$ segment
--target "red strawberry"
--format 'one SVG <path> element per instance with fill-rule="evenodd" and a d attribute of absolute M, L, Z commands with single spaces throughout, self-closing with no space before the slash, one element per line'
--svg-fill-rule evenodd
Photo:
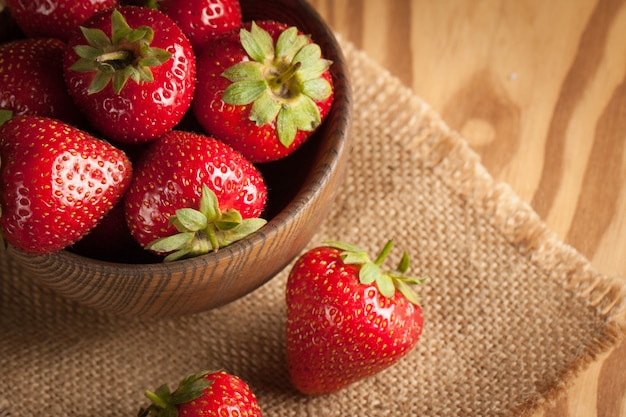
<path fill-rule="evenodd" d="M 238 0 L 162 0 L 158 2 L 159 11 L 160 9 L 174 20 L 188 37 L 195 51 L 199 51 L 204 46 L 219 35 L 238 28 L 242 25 L 242 19 L 241 8 Z"/>
<path fill-rule="evenodd" d="M 174 417 L 178 416 L 197 417 L 220 416 L 261 417 L 262 413 L 255 395 L 244 381 L 238 377 L 222 371 L 216 372 L 204 372 L 190 376 L 182 380 L 178 387 L 173 393 L 167 385 L 162 385 L 153 392 L 147 390 L 146 395 L 152 402 L 150 406 L 139 411 L 138 417 Z"/>
<path fill-rule="evenodd" d="M 127 143 L 143 143 L 153 140 L 173 128 L 182 118 L 189 108 L 195 87 L 195 56 L 188 40 L 177 25 L 162 12 L 148 8 L 133 6 L 125 6 L 117 9 L 100 12 L 85 21 L 80 31 L 70 39 L 64 60 L 64 73 L 69 92 L 82 110 L 91 124 L 111 140 Z"/>
<path fill-rule="evenodd" d="M 15 116 L 26 114 L 57 118 L 72 124 L 77 124 L 81 122 L 80 114 L 67 91 L 63 77 L 62 58 L 66 45 L 61 40 L 50 38 L 16 40 L 0 45 L 0 109 L 11 110 Z"/>
<path fill-rule="evenodd" d="M 131 165 L 124 153 L 109 144 L 58 120 L 35 116 L 20 116 L 9 120 L 0 127 L 0 158 L 2 162 L 0 190 L 0 201 L 2 209 L 0 220 L 4 236 L 9 243 L 27 252 L 40 254 L 58 251 L 75 242 L 95 226 L 122 197 L 131 181 Z"/>
<path fill-rule="evenodd" d="M 405 253 L 396 271 L 382 272 L 381 265 L 393 245 L 390 240 L 374 263 L 362 250 L 350 245 L 330 241 L 328 246 L 312 249 L 301 256 L 294 265 L 288 278 L 286 294 L 287 312 L 286 336 L 288 370 L 294 386 L 303 393 L 317 395 L 335 392 L 357 381 L 380 372 L 395 363 L 412 349 L 421 335 L 423 322 L 422 311 L 411 285 L 419 283 L 423 280 L 403 276 L 409 268 L 409 257 Z"/>
<path fill-rule="evenodd" d="M 171 131 L 150 145 L 136 165 L 133 181 L 125 199 L 127 220 L 132 234 L 141 245 L 157 253 L 172 253 L 164 259 L 171 260 L 203 254 L 227 245 L 260 228 L 266 222 L 258 217 L 263 212 L 267 198 L 266 185 L 259 171 L 240 154 L 221 142 L 206 136 L 189 132 Z"/>
<path fill-rule="evenodd" d="M 124 204 L 123 200 L 115 205 L 92 230 L 71 246 L 66 249 L 71 252 L 94 259 L 116 262 L 129 263 L 144 263 L 159 262 L 158 258 L 141 248 L 131 235 L 127 225 L 125 217 Z"/>
<path fill-rule="evenodd" d="M 98 11 L 117 6 L 119 0 L 57 0 L 53 1 L 47 0 L 6 0 L 6 4 L 13 17 L 24 33 L 29 37 L 52 37 L 67 41 L 82 22 Z"/>
<path fill-rule="evenodd" d="M 206 131 L 233 147 L 253 162 L 266 162 L 283 158 L 299 147 L 317 128 L 329 112 L 333 99 L 333 85 L 329 68 L 331 62 L 322 58 L 320 47 L 311 41 L 310 37 L 302 34 L 294 27 L 289 28 L 284 24 L 272 21 L 250 22 L 239 32 L 231 32 L 208 44 L 197 56 L 198 74 L 198 85 L 192 106 L 195 116 Z"/>

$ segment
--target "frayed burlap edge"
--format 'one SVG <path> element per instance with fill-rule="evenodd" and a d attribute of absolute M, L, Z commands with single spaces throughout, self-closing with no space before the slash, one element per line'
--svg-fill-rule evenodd
<path fill-rule="evenodd" d="M 593 362 L 620 342 L 626 334 L 626 289 L 621 278 L 608 276 L 597 272 L 586 258 L 572 247 L 562 242 L 555 232 L 549 229 L 532 208 L 517 195 L 508 184 L 497 182 L 481 164 L 479 156 L 461 135 L 446 124 L 438 113 L 386 69 L 372 61 L 367 55 L 341 36 L 337 35 L 344 51 L 350 60 L 368 61 L 368 67 L 375 67 L 378 76 L 372 81 L 371 88 L 381 93 L 390 92 L 394 96 L 388 98 L 386 113 L 392 116 L 384 119 L 392 121 L 386 128 L 399 140 L 411 137 L 412 142 L 407 144 L 418 156 L 419 161 L 452 190 L 480 212 L 490 223 L 521 254 L 566 290 L 572 292 L 590 309 L 605 320 L 606 325 L 598 333 L 593 344 L 587 345 L 579 360 L 566 369 L 557 383 L 548 388 L 539 402 L 533 399 L 519 405 L 517 412 L 523 417 L 553 405 L 573 382 L 576 376 Z M 400 110 L 408 107 L 421 110 L 413 113 Z M 361 113 L 369 109 L 359 109 Z M 351 66 L 358 69 L 358 65 Z"/>

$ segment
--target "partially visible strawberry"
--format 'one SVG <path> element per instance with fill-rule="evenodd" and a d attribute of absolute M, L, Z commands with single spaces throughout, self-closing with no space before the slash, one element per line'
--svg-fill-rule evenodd
<path fill-rule="evenodd" d="M 66 45 L 62 41 L 52 38 L 29 38 L 0 44 L 0 109 L 11 110 L 15 116 L 27 114 L 56 118 L 72 124 L 77 124 L 81 123 L 80 113 L 74 104 L 67 91 L 63 76 L 62 62 Z"/>
<path fill-rule="evenodd" d="M 138 417 L 174 417 L 178 416 L 197 417 L 219 416 L 244 417 L 261 417 L 262 413 L 255 395 L 250 388 L 241 378 L 223 371 L 217 372 L 204 372 L 188 376 L 182 380 L 176 390 L 172 392 L 167 385 L 162 385 L 153 392 L 149 391 L 145 392 L 146 397 L 151 400 L 152 404 L 146 408 L 139 409 Z"/>
<path fill-rule="evenodd" d="M 64 59 L 64 72 L 68 90 L 91 124 L 111 140 L 133 144 L 150 142 L 170 130 L 180 121 L 190 106 L 195 88 L 195 77 L 196 61 L 191 45 L 179 27 L 166 14 L 153 9 L 135 6 L 124 6 L 114 10 L 107 10 L 96 14 L 83 23 L 79 32 L 70 39 Z"/>
<path fill-rule="evenodd" d="M 36 116 L 21 116 L 10 119 L 0 127 L 0 152 L 1 168 L 0 197 L 1 211 L 0 224 L 6 242 L 29 253 L 42 254 L 56 252 L 75 242 L 91 230 L 122 197 L 130 183 L 132 166 L 124 153 L 111 145 L 63 122 L 53 119 Z"/>
<path fill-rule="evenodd" d="M 98 11 L 117 6 L 119 0 L 57 0 L 53 1 L 47 0 L 6 0 L 6 4 L 13 17 L 24 33 L 29 37 L 50 37 L 67 41 L 82 22 Z"/>
<path fill-rule="evenodd" d="M 286 328 L 287 364 L 292 383 L 297 389 L 306 394 L 318 395 L 335 392 L 357 381 L 377 373 L 391 366 L 408 353 L 417 342 L 422 332 L 423 321 L 422 310 L 412 286 L 423 280 L 404 276 L 410 266 L 406 252 L 395 271 L 382 271 L 381 265 L 392 247 L 390 240 L 373 263 L 364 251 L 351 245 L 329 241 L 327 246 L 315 248 L 302 255 L 296 262 L 288 277 L 286 292 L 287 318 Z"/>
<path fill-rule="evenodd" d="M 273 21 L 259 21 L 245 24 L 241 31 L 230 32 L 210 43 L 197 54 L 198 86 L 192 105 L 193 112 L 205 130 L 242 153 L 253 162 L 266 162 L 281 159 L 294 151 L 318 128 L 330 110 L 333 99 L 333 84 L 329 69 L 331 62 L 323 58 L 321 48 L 311 41 L 310 37 L 299 32 L 297 28 Z"/>
<path fill-rule="evenodd" d="M 238 0 L 160 0 L 158 3 L 158 8 L 172 18 L 179 26 L 187 36 L 192 44 L 193 48 L 197 52 L 209 42 L 222 34 L 240 27 L 242 23 L 242 17 L 241 8 Z"/>
<path fill-rule="evenodd" d="M 94 259 L 104 260 L 112 262 L 131 263 L 150 263 L 159 261 L 158 257 L 144 250 L 140 246 L 132 237 L 128 228 L 125 217 L 124 205 L 122 200 L 115 205 L 92 230 L 75 243 L 67 248 L 71 252 Z"/>
<path fill-rule="evenodd" d="M 256 167 L 227 145 L 213 138 L 189 132 L 171 131 L 151 144 L 136 164 L 133 181 L 125 198 L 127 223 L 133 236 L 144 247 L 157 253 L 170 254 L 164 260 L 173 260 L 185 257 L 195 256 L 219 249 L 255 231 L 265 224 L 265 220 L 258 218 L 265 208 L 267 197 L 266 183 Z"/>

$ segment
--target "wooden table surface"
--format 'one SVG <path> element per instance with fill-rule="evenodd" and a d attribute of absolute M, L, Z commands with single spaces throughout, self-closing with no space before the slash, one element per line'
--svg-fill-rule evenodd
<path fill-rule="evenodd" d="M 528 201 L 550 228 L 589 259 L 599 272 L 626 278 L 626 0 L 309 0 L 334 30 L 365 51 L 433 107 L 452 128 L 460 132 L 481 156 L 484 165 L 496 179 L 509 183 L 522 199 Z M 626 417 L 626 346 L 624 342 L 599 360 L 578 377 L 560 401 L 536 417 Z"/>

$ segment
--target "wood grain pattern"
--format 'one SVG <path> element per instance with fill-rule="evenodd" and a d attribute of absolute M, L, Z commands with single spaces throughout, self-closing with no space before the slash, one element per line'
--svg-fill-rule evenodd
<path fill-rule="evenodd" d="M 434 1 L 424 0 L 309 0 L 334 30 L 363 50 L 434 107 L 452 128 L 460 131 L 481 157 L 483 163 L 496 179 L 509 183 L 562 239 L 587 257 L 599 272 L 626 278 L 626 0 L 519 0 Z M 536 417 L 626 417 L 626 342 L 600 359 L 579 376 L 563 398 Z"/>

